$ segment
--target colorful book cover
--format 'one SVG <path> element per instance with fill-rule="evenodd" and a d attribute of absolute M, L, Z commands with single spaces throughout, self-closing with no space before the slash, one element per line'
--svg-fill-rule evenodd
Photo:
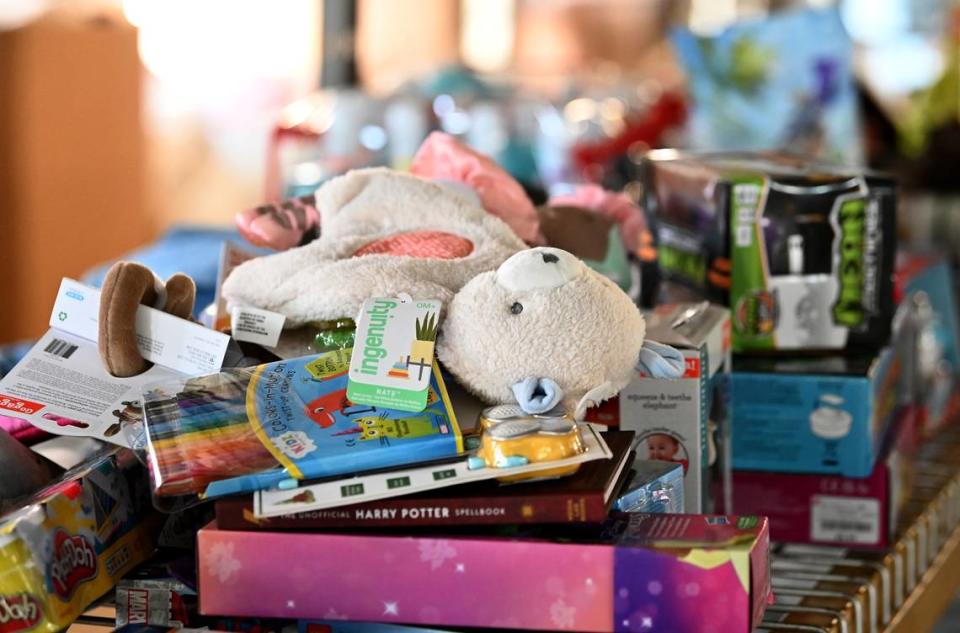
<path fill-rule="evenodd" d="M 231 369 L 218 374 L 155 386 L 144 393 L 145 424 L 155 489 L 159 495 L 198 493 L 211 497 L 266 488 L 288 478 L 301 479 L 329 477 L 453 457 L 463 452 L 463 439 L 438 370 L 431 380 L 426 408 L 417 414 L 352 403 L 346 394 L 351 349 L 270 363 L 247 369 Z"/>

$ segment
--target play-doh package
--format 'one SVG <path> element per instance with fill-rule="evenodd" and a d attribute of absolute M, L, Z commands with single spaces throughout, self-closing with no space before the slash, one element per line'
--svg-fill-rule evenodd
<path fill-rule="evenodd" d="M 60 631 L 77 618 L 87 606 L 111 589 L 118 579 L 153 553 L 159 524 L 146 495 L 146 475 L 132 453 L 122 449 L 114 449 L 69 472 L 59 481 L 39 493 L 20 508 L 0 518 L 0 632 Z"/>
<path fill-rule="evenodd" d="M 145 422 L 151 474 L 156 493 L 161 496 L 197 493 L 210 497 L 268 488 L 287 480 L 312 479 L 400 466 L 454 457 L 463 452 L 463 440 L 439 371 L 432 372 L 425 410 L 415 413 L 353 403 L 347 396 L 347 377 L 352 349 L 344 349 L 319 355 L 279 361 L 247 369 L 232 369 L 216 374 L 157 385 L 144 393 Z"/>

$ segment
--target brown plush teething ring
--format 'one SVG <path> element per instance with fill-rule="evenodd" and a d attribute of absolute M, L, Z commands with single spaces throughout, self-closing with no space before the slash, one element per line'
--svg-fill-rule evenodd
<path fill-rule="evenodd" d="M 172 276 L 164 284 L 145 266 L 129 262 L 118 262 L 111 267 L 106 276 L 101 291 L 99 311 L 99 352 L 104 366 L 111 375 L 118 377 L 130 377 L 144 372 L 152 365 L 142 357 L 138 349 L 135 327 L 137 309 L 141 304 L 157 308 L 180 318 L 189 319 L 193 311 L 197 288 L 191 278 L 179 273 Z"/>

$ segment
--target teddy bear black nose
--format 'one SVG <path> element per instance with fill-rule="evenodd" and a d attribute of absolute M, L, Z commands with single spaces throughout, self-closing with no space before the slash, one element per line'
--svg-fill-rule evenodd
<path fill-rule="evenodd" d="M 558 263 L 559 259 L 557 255 L 550 253 L 543 253 L 542 256 L 544 263 Z"/>

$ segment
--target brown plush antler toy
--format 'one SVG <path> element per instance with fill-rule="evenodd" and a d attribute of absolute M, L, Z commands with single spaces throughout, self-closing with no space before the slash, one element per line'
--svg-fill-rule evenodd
<path fill-rule="evenodd" d="M 180 318 L 189 319 L 193 311 L 196 294 L 196 285 L 190 277 L 179 273 L 173 275 L 164 284 L 153 272 L 143 265 L 129 262 L 118 262 L 112 266 L 105 278 L 101 291 L 99 311 L 99 351 L 104 366 L 110 374 L 119 377 L 130 377 L 144 372 L 152 365 L 140 356 L 135 328 L 138 305 L 148 305 Z"/>

